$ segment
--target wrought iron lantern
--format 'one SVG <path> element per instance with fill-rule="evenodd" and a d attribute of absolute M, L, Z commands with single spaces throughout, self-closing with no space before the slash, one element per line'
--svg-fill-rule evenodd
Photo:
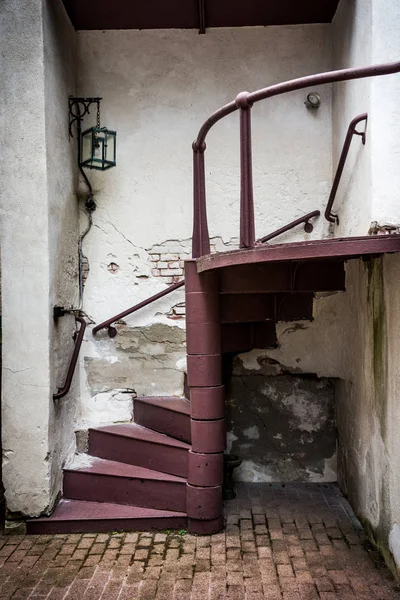
<path fill-rule="evenodd" d="M 116 166 L 116 132 L 103 127 L 96 126 L 88 129 L 82 133 L 80 142 L 81 146 L 80 154 L 81 158 L 80 165 L 84 167 L 103 171 Z"/>
<path fill-rule="evenodd" d="M 78 147 L 78 163 L 80 168 L 87 168 L 104 171 L 112 167 L 116 166 L 116 132 L 105 127 L 101 127 L 100 118 L 100 104 L 101 98 L 81 98 L 69 97 L 69 106 L 70 119 L 69 128 L 70 134 L 72 137 L 72 124 L 77 121 Z M 96 126 L 89 128 L 82 132 L 82 122 L 85 115 L 90 114 L 90 108 L 92 104 L 97 104 Z"/>

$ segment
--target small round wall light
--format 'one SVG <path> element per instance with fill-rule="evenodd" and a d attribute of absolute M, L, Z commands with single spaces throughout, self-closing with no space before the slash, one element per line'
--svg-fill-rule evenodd
<path fill-rule="evenodd" d="M 312 109 L 317 109 L 320 107 L 321 101 L 320 95 L 316 92 L 311 92 L 307 95 L 306 99 L 305 104 L 307 108 Z"/>

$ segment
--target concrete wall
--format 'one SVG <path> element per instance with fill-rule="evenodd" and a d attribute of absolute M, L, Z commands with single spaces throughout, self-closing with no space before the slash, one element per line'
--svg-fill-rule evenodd
<path fill-rule="evenodd" d="M 67 95 L 75 92 L 73 70 L 73 32 L 60 3 L 37 0 L 5 0 L 0 7 L 2 66 L 1 104 L 2 108 L 2 149 L 1 226 L 3 297 L 3 384 L 2 392 L 3 474 L 9 511 L 37 515 L 51 506 L 60 487 L 61 466 L 65 456 L 62 439 L 66 436 L 71 439 L 73 409 L 53 406 L 52 394 L 62 382 L 71 352 L 74 320 L 68 317 L 57 327 L 53 326 L 52 312 L 54 304 L 73 303 L 76 284 L 77 213 L 73 191 L 72 145 L 68 144 L 67 125 Z M 67 401 L 74 405 L 76 394 L 71 394 Z"/>
<path fill-rule="evenodd" d="M 243 89 L 252 90 L 287 79 L 329 69 L 331 65 L 330 25 L 303 25 L 298 26 L 209 30 L 204 37 L 192 30 L 79 32 L 79 94 L 102 96 L 102 123 L 118 131 L 117 167 L 105 173 L 91 174 L 98 208 L 94 214 L 94 226 L 85 240 L 85 252 L 89 259 L 90 271 L 85 290 L 85 309 L 97 323 L 148 297 L 182 275 L 179 262 L 190 255 L 190 239 L 192 228 L 192 163 L 191 144 L 201 124 L 212 111 L 232 99 Z M 254 109 L 254 168 L 257 232 L 260 236 L 311 210 L 322 207 L 328 196 L 331 177 L 331 89 L 326 87 L 319 90 L 323 102 L 319 111 L 308 111 L 304 105 L 305 91 L 258 104 Z M 159 322 L 177 329 L 184 326 L 181 303 L 184 294 L 176 294 L 126 319 L 123 344 L 125 348 L 134 347 L 135 357 L 147 366 L 145 372 L 125 368 L 127 355 L 120 342 L 104 340 L 86 346 L 86 363 L 86 390 L 83 401 L 82 419 L 100 388 L 111 390 L 107 402 L 116 388 L 134 389 L 141 394 L 182 394 L 184 349 L 163 366 L 148 345 L 137 347 L 137 327 L 150 327 Z M 234 114 L 216 126 L 207 142 L 207 183 L 210 231 L 214 247 L 222 249 L 237 246 L 239 219 L 239 160 L 238 115 Z M 319 219 L 312 235 L 307 235 L 301 227 L 282 239 L 306 239 L 323 235 L 323 221 Z M 114 420 L 119 404 L 110 409 L 110 420 Z"/>

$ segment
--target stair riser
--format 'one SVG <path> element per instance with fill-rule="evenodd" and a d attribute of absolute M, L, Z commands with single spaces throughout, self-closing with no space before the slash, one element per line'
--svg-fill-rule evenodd
<path fill-rule="evenodd" d="M 236 265 L 222 271 L 220 281 L 220 292 L 224 294 L 284 293 L 291 292 L 316 292 L 345 290 L 345 270 L 343 261 L 338 261 L 330 264 L 329 268 L 322 262 L 293 263 L 289 261 L 284 263 L 268 264 Z"/>
<path fill-rule="evenodd" d="M 275 322 L 267 321 L 262 323 L 245 323 L 223 324 L 221 328 L 222 342 L 222 352 L 243 352 L 252 350 L 254 348 L 262 349 L 275 348 L 277 344 L 276 327 Z"/>
<path fill-rule="evenodd" d="M 267 320 L 282 321 L 311 320 L 313 315 L 313 294 L 303 293 L 284 295 L 286 294 L 221 294 L 221 321 L 223 324 L 232 323 L 261 322 Z"/>
<path fill-rule="evenodd" d="M 76 471 L 64 471 L 64 497 L 72 499 L 110 503 L 181 512 L 186 512 L 186 484 L 173 482 L 101 475 Z"/>
<path fill-rule="evenodd" d="M 134 408 L 134 418 L 136 423 L 158 432 L 163 433 L 172 437 L 188 443 L 191 443 L 190 419 L 190 415 L 179 413 L 164 409 L 160 407 L 142 403 L 135 401 Z"/>
<path fill-rule="evenodd" d="M 57 521 L 45 523 L 41 522 L 36 523 L 32 522 L 27 522 L 27 533 L 31 535 L 36 534 L 89 533 L 104 533 L 116 531 L 158 531 L 168 529 L 172 530 L 187 529 L 187 517 L 164 517 L 166 518 L 121 519 L 77 520 Z"/>
<path fill-rule="evenodd" d="M 188 461 L 188 450 L 184 448 L 176 448 L 172 446 L 165 446 L 154 443 L 101 432 L 97 430 L 90 430 L 89 435 L 89 454 L 101 458 L 142 467 L 182 477 L 187 477 Z"/>

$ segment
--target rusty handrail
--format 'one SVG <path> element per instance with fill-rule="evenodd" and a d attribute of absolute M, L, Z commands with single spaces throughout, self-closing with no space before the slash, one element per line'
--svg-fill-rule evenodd
<path fill-rule="evenodd" d="M 210 246 L 209 242 L 206 209 L 205 176 L 205 168 L 204 153 L 206 149 L 206 136 L 210 129 L 221 119 L 240 109 L 241 137 L 240 141 L 241 151 L 241 192 L 240 213 L 241 217 L 240 232 L 240 247 L 251 247 L 253 243 L 254 219 L 251 164 L 251 145 L 250 114 L 252 105 L 257 102 L 274 96 L 313 86 L 356 79 L 386 75 L 400 72 L 400 62 L 383 64 L 360 68 L 343 69 L 304 77 L 273 85 L 250 93 L 242 91 L 235 100 L 225 105 L 216 111 L 205 121 L 200 129 L 196 139 L 192 144 L 194 165 L 194 209 L 192 251 L 193 258 L 208 254 Z"/>
<path fill-rule="evenodd" d="M 86 322 L 84 318 L 78 316 L 75 320 L 81 324 L 81 326 L 77 335 L 75 342 L 74 350 L 71 359 L 65 382 L 63 387 L 59 389 L 57 393 L 53 394 L 53 400 L 59 399 L 65 396 L 69 392 L 71 385 L 76 365 L 83 339 L 86 327 Z"/>
<path fill-rule="evenodd" d="M 343 172 L 349 151 L 354 135 L 358 135 L 361 136 L 363 145 L 365 145 L 366 135 L 365 131 L 363 132 L 356 131 L 356 126 L 363 121 L 367 121 L 368 117 L 368 113 L 363 113 L 354 118 L 350 123 L 347 132 L 340 157 L 331 190 L 324 216 L 328 222 L 339 224 L 339 217 L 332 212 L 332 208 Z"/>
<path fill-rule="evenodd" d="M 184 280 L 174 284 L 141 302 L 126 310 L 105 321 L 94 327 L 92 331 L 94 336 L 100 329 L 109 328 L 115 322 L 142 308 L 175 290 L 181 287 L 185 284 Z"/>
<path fill-rule="evenodd" d="M 293 221 L 279 229 L 259 239 L 257 243 L 264 243 L 282 234 L 303 223 L 305 224 L 304 230 L 309 234 L 313 229 L 313 225 L 309 221 L 311 218 L 319 216 L 321 214 L 319 210 L 315 210 Z"/>

